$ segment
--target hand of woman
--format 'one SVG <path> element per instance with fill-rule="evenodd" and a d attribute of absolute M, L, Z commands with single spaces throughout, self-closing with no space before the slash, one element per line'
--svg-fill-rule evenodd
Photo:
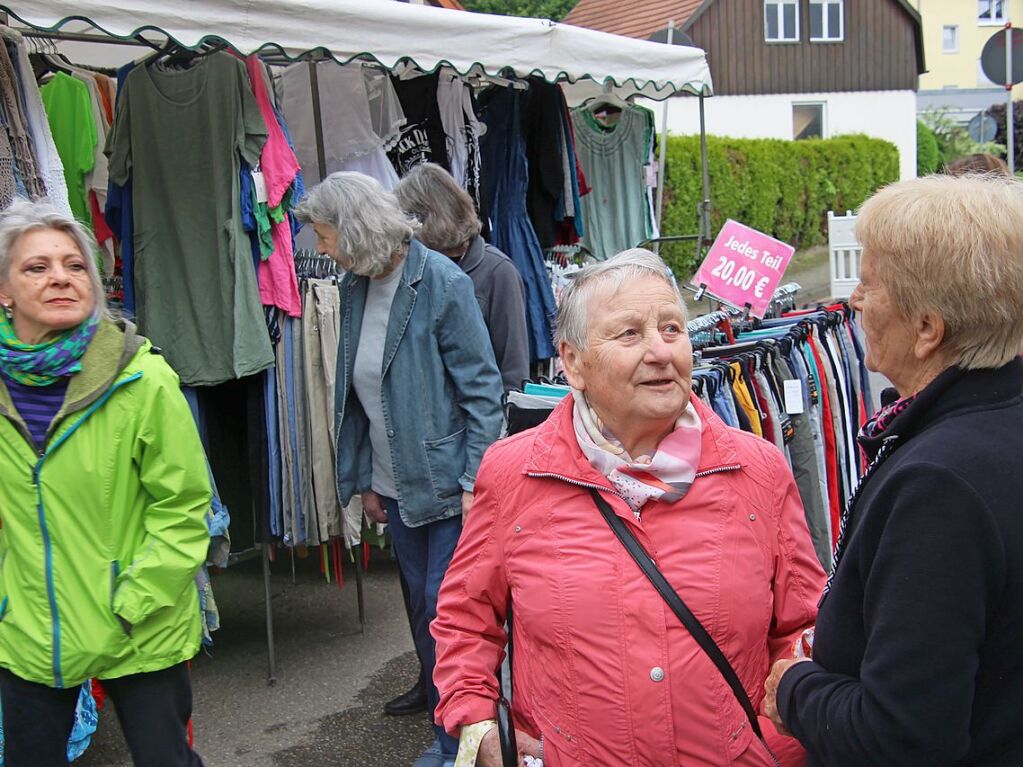
<path fill-rule="evenodd" d="M 776 661 L 765 683 L 766 696 L 764 700 L 764 710 L 766 715 L 772 722 L 779 733 L 783 735 L 792 736 L 784 725 L 777 707 L 777 689 L 783 675 L 792 665 L 809 660 L 808 658 L 787 658 Z"/>
<path fill-rule="evenodd" d="M 387 524 L 387 513 L 379 495 L 372 491 L 368 491 L 362 494 L 362 502 L 364 511 L 367 517 L 374 523 L 383 524 Z"/>
<path fill-rule="evenodd" d="M 472 492 L 464 491 L 461 497 L 461 518 L 463 526 L 466 524 L 473 501 L 474 495 Z"/>
<path fill-rule="evenodd" d="M 477 767 L 502 767 L 503 763 L 502 759 L 498 727 L 495 726 L 486 734 L 481 742 L 476 761 Z M 517 729 L 515 730 L 519 765 L 523 765 L 525 756 L 532 756 L 538 759 L 541 754 L 540 741 Z"/>

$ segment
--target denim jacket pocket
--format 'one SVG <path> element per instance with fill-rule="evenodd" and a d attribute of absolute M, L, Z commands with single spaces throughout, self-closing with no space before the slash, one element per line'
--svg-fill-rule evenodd
<path fill-rule="evenodd" d="M 440 504 L 446 504 L 458 499 L 462 492 L 459 480 L 464 470 L 466 450 L 466 429 L 463 428 L 440 439 L 423 441 L 427 464 L 435 501 Z"/>

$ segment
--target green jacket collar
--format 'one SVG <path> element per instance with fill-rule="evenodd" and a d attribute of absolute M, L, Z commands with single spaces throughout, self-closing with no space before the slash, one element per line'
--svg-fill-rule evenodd
<path fill-rule="evenodd" d="M 62 407 L 52 422 L 47 435 L 47 442 L 56 427 L 66 416 L 86 408 L 102 395 L 114 382 L 138 350 L 147 343 L 146 339 L 138 334 L 134 324 L 126 320 L 110 321 L 104 320 L 99 326 L 94 337 L 82 358 L 82 370 L 71 377 Z M 5 383 L 0 378 L 0 415 L 10 419 L 31 444 L 28 429 L 14 405 Z"/>

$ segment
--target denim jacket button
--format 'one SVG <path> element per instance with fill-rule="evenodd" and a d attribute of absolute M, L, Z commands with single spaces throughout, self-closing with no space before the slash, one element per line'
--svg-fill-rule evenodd
<path fill-rule="evenodd" d="M 392 437 L 396 434 L 395 433 L 393 429 L 388 429 L 387 431 L 387 435 L 388 437 Z"/>
<path fill-rule="evenodd" d="M 665 678 L 665 674 L 664 670 L 660 667 L 653 667 L 650 672 L 650 677 L 652 681 L 657 682 L 661 682 Z"/>

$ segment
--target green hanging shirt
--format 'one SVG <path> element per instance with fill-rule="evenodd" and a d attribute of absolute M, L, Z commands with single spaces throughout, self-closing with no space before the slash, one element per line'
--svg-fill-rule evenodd
<path fill-rule="evenodd" d="M 178 71 L 140 65 L 128 75 L 107 146 L 111 179 L 118 184 L 133 183 L 136 310 L 141 331 L 158 345 L 186 385 L 212 385 L 265 370 L 275 362 L 265 322 L 248 238 L 241 223 L 240 156 L 255 167 L 268 132 L 248 83 L 244 63 L 222 51 L 198 59 L 189 69 Z"/>
<path fill-rule="evenodd" d="M 644 113 L 639 107 L 627 106 L 614 126 L 605 126 L 598 122 L 586 107 L 578 107 L 571 112 L 578 160 L 592 191 L 581 198 L 585 233 L 582 243 L 599 259 L 606 259 L 623 250 L 634 247 L 650 236 L 649 205 L 646 195 L 645 168 L 649 154 L 649 133 Z"/>
<path fill-rule="evenodd" d="M 95 160 L 94 153 L 98 137 L 88 88 L 84 83 L 62 72 L 58 72 L 39 89 L 57 151 L 63 165 L 70 206 L 75 218 L 92 228 L 92 220 L 85 187 L 85 176 L 93 168 Z"/>

